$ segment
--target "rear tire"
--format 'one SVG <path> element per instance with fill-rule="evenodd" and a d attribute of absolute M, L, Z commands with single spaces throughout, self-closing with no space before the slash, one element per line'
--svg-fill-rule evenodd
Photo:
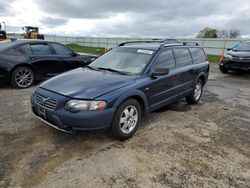
<path fill-rule="evenodd" d="M 26 67 L 20 67 L 16 69 L 15 69 L 12 74 L 11 79 L 11 84 L 16 88 L 22 89 L 30 87 L 34 82 L 35 79 L 34 74 L 34 73 L 30 68 Z"/>
<path fill-rule="evenodd" d="M 198 103 L 202 95 L 203 89 L 203 83 L 201 79 L 198 79 L 192 92 L 191 95 L 187 96 L 186 99 L 187 103 L 191 105 L 196 104 Z"/>
<path fill-rule="evenodd" d="M 137 130 L 141 120 L 141 109 L 140 105 L 138 101 L 134 99 L 129 99 L 121 104 L 118 108 L 115 114 L 112 124 L 112 136 L 120 140 L 124 140 L 129 138 L 129 137 L 133 136 L 136 131 Z"/>

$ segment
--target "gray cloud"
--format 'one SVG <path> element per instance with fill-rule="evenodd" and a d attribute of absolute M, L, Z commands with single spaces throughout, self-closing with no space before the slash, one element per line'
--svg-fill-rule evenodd
<path fill-rule="evenodd" d="M 16 0 L 11 0 L 7 1 L 3 0 L 0 0 L 0 16 L 12 15 L 10 9 L 10 4 Z M 1 19 L 0 21 L 2 21 Z"/>
<path fill-rule="evenodd" d="M 55 18 L 49 17 L 45 17 L 40 20 L 40 21 L 44 28 L 45 27 L 54 28 L 58 26 L 63 25 L 68 23 L 68 19 L 62 18 Z"/>
<path fill-rule="evenodd" d="M 41 18 L 40 22 L 44 27 L 53 28 L 59 25 L 67 24 L 67 20 L 74 19 L 78 19 L 80 25 L 81 19 L 87 19 L 99 23 L 90 31 L 73 31 L 71 32 L 89 35 L 104 36 L 152 36 L 178 37 L 189 36 L 195 36 L 203 27 L 213 27 L 213 28 L 226 30 L 233 29 L 239 29 L 243 35 L 250 34 L 250 27 L 246 27 L 250 22 L 250 13 L 249 0 L 228 1 L 224 0 L 220 1 L 216 0 L 160 0 L 156 1 L 148 0 L 86 0 L 74 0 L 68 1 L 54 0 L 45 2 L 42 0 L 32 0 L 36 3 L 40 10 L 50 15 L 50 17 Z M 116 18 L 121 13 L 129 18 L 129 22 L 108 22 L 107 19 Z M 0 4 L 0 11 L 5 9 Z"/>

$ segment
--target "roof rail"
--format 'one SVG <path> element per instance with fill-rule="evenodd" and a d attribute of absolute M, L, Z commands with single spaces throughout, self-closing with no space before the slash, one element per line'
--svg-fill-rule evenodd
<path fill-rule="evenodd" d="M 125 46 L 127 44 L 144 43 L 154 43 L 158 42 L 159 43 L 163 43 L 163 41 L 161 40 L 143 40 L 139 41 L 133 41 L 121 43 L 117 46 Z"/>
<path fill-rule="evenodd" d="M 199 46 L 199 43 L 195 42 L 190 42 L 186 41 L 188 42 L 183 42 L 183 45 L 192 45 Z"/>
<path fill-rule="evenodd" d="M 118 45 L 119 46 L 125 46 L 127 44 L 144 43 L 159 43 L 168 44 L 175 43 L 179 43 L 179 41 L 175 39 L 153 39 L 151 40 L 147 40 L 135 41 L 125 42 Z"/>

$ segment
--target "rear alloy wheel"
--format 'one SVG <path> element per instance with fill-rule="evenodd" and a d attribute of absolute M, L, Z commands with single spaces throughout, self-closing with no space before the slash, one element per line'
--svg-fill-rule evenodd
<path fill-rule="evenodd" d="M 26 67 L 20 67 L 15 70 L 14 71 L 12 75 L 11 81 L 12 85 L 16 88 L 27 88 L 31 86 L 34 82 L 34 74 L 32 70 L 30 68 Z"/>
<path fill-rule="evenodd" d="M 203 87 L 203 82 L 199 79 L 196 83 L 194 88 L 192 94 L 187 97 L 186 98 L 186 99 L 189 105 L 190 104 L 197 104 L 199 101 L 202 95 Z"/>
<path fill-rule="evenodd" d="M 121 104 L 119 108 L 118 108 L 113 121 L 112 124 L 112 133 L 114 137 L 119 139 L 122 140 L 126 139 L 132 136 L 136 131 L 139 125 L 141 118 L 141 110 L 140 105 L 137 101 L 133 99 L 130 99 Z"/>

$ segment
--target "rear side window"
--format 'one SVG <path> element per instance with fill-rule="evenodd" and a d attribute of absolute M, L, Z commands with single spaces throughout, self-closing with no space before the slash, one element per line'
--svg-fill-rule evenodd
<path fill-rule="evenodd" d="M 57 55 L 64 55 L 71 56 L 73 52 L 71 52 L 73 51 L 67 48 L 62 45 L 58 44 L 53 44 L 55 50 Z"/>
<path fill-rule="evenodd" d="M 185 66 L 193 64 L 192 63 L 192 61 L 191 56 L 188 49 L 184 48 L 176 48 L 175 50 L 174 48 L 174 53 L 176 61 L 176 67 L 181 67 Z"/>
<path fill-rule="evenodd" d="M 188 49 L 190 50 L 192 57 L 194 65 L 195 64 L 201 63 L 206 61 L 206 56 L 204 50 L 201 48 L 192 48 Z"/>
<path fill-rule="evenodd" d="M 155 64 L 155 66 L 153 67 L 158 68 L 166 68 L 171 69 L 175 68 L 175 61 L 174 56 L 172 50 L 167 50 L 169 51 L 164 51 L 160 53 L 160 54 L 157 58 Z"/>
<path fill-rule="evenodd" d="M 24 53 L 28 55 L 32 55 L 32 51 L 31 48 L 29 44 L 25 44 L 27 45 L 23 45 L 22 44 L 21 49 Z"/>
<path fill-rule="evenodd" d="M 49 46 L 47 45 L 49 44 L 34 44 L 30 45 L 33 55 L 50 55 L 52 54 Z"/>

